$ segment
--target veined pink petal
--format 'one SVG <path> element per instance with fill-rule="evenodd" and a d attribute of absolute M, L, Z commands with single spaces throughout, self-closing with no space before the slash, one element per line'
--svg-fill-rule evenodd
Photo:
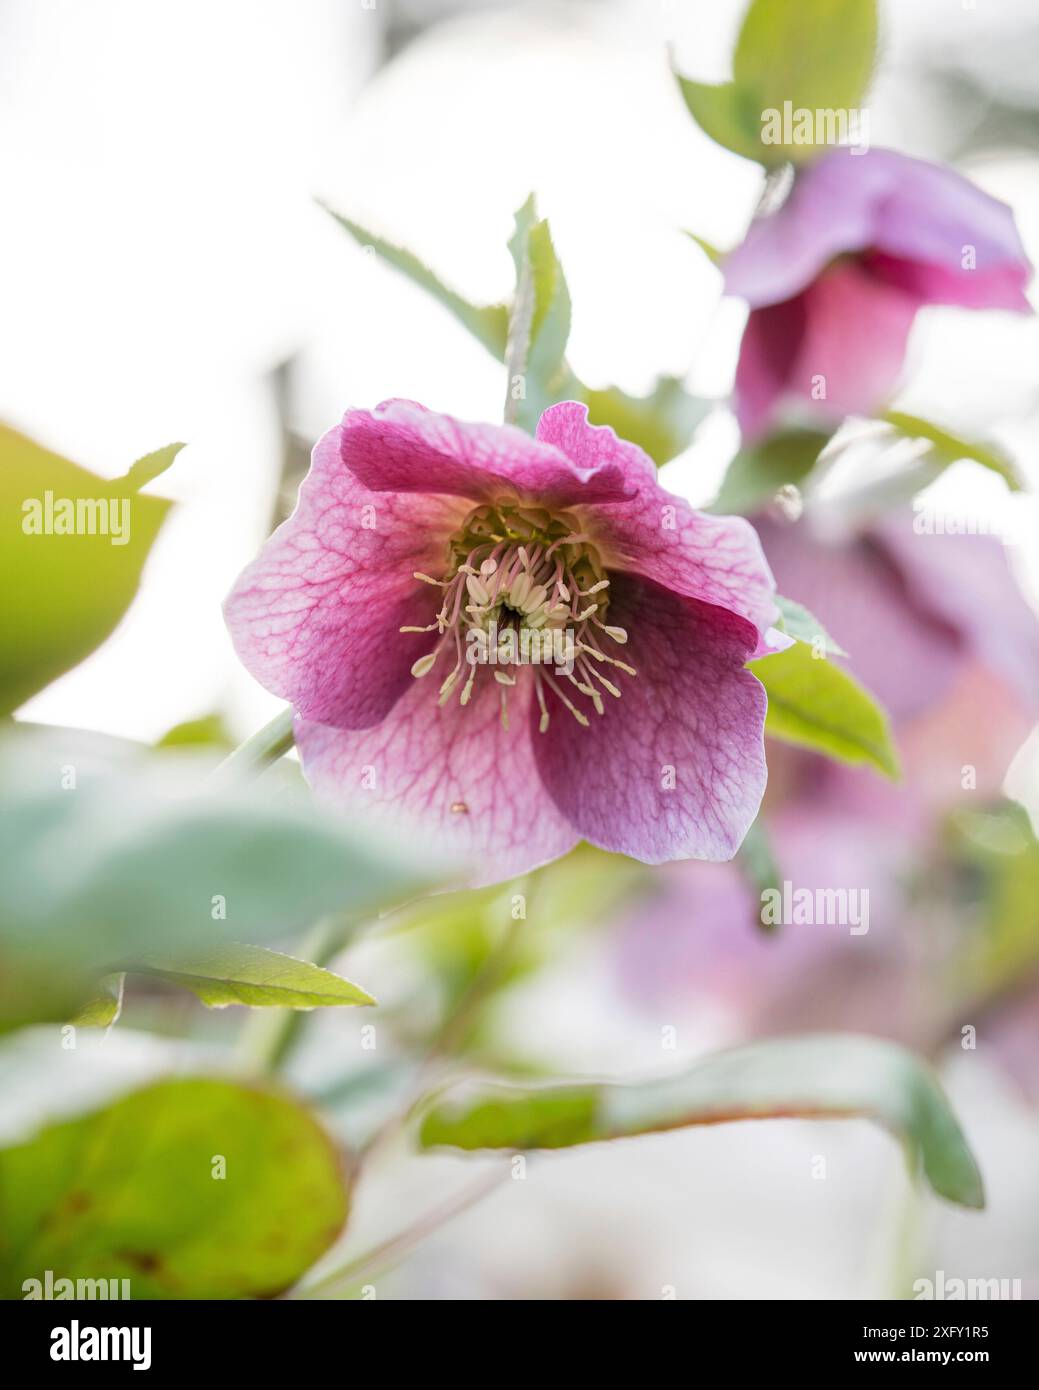
<path fill-rule="evenodd" d="M 856 260 L 832 264 L 793 304 L 779 304 L 751 311 L 736 374 L 736 410 L 745 437 L 753 439 L 768 431 L 784 401 L 807 401 L 815 413 L 836 422 L 849 414 L 871 414 L 886 402 L 895 390 L 902 368 L 908 336 L 919 305 L 917 298 L 877 279 Z"/>
<path fill-rule="evenodd" d="M 621 472 L 630 491 L 629 499 L 619 505 L 587 505 L 578 509 L 608 568 L 638 573 L 675 592 L 726 608 L 754 623 L 762 635 L 777 620 L 772 577 L 754 529 L 743 518 L 715 516 L 695 511 L 685 500 L 661 487 L 654 464 L 640 448 L 619 438 L 611 427 L 590 425 L 585 405 L 570 401 L 546 410 L 538 428 L 580 468 L 614 467 Z"/>
<path fill-rule="evenodd" d="M 432 852 L 441 851 L 450 862 L 468 865 L 467 887 L 500 881 L 532 869 L 569 851 L 581 838 L 538 781 L 530 735 L 533 683 L 527 670 L 509 692 L 509 730 L 502 728 L 499 701 L 502 688 L 482 670 L 469 705 L 461 707 L 457 693 L 441 708 L 437 702 L 437 674 L 413 680 L 413 687 L 376 728 L 350 732 L 303 720 L 297 723 L 296 740 L 306 777 L 318 798 L 383 825 L 394 835 L 416 834 Z"/>
<path fill-rule="evenodd" d="M 254 676 L 273 693 L 291 701 L 304 717 L 347 728 L 364 728 L 379 722 L 411 683 L 410 665 L 433 646 L 436 634 L 400 634 L 401 625 L 429 625 L 438 606 L 436 591 L 414 579 L 413 571 L 442 566 L 446 540 L 464 513 L 465 505 L 447 498 L 372 493 L 344 466 L 341 456 L 342 426 L 329 430 L 314 448 L 311 469 L 300 490 L 297 507 L 235 583 L 223 610 L 238 655 Z"/>
<path fill-rule="evenodd" d="M 343 419 L 343 458 L 346 465 L 367 487 L 380 492 L 440 494 L 467 498 L 475 502 L 496 501 L 507 495 L 542 506 L 565 508 L 580 502 L 622 501 L 631 491 L 617 460 L 599 461 L 581 467 L 554 445 L 536 440 L 516 427 L 461 422 L 448 415 L 433 413 L 407 401 L 388 401 L 372 411 L 352 410 Z"/>
<path fill-rule="evenodd" d="M 546 732 L 531 735 L 538 769 L 553 800 L 580 834 L 596 845 L 652 863 L 681 858 L 728 859 L 735 853 L 757 812 L 766 781 L 763 734 L 766 699 L 764 689 L 744 665 L 758 638 L 753 626 L 731 612 L 683 597 L 636 575 L 617 575 L 612 583 L 608 622 L 626 628 L 630 639 L 620 653 L 639 674 L 617 676 L 621 698 L 606 697 L 606 712 L 581 729 L 550 692 L 551 722 Z"/>

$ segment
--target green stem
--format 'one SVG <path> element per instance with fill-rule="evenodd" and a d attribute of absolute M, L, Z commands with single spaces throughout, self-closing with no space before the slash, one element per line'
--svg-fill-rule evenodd
<path fill-rule="evenodd" d="M 508 1166 L 502 1165 L 439 1207 L 429 1212 L 412 1225 L 312 1284 L 290 1295 L 296 1299 L 318 1299 L 343 1297 L 354 1286 L 368 1282 L 376 1275 L 395 1265 L 417 1245 L 449 1221 L 475 1205 L 500 1186 L 509 1174 Z"/>
<path fill-rule="evenodd" d="M 291 749 L 294 745 L 293 709 L 289 705 L 265 726 L 235 749 L 213 770 L 212 779 L 222 783 L 237 780 L 246 780 L 257 776 Z"/>

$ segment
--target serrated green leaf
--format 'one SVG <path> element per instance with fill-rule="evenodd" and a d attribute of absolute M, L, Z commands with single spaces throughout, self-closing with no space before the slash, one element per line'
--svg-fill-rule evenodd
<path fill-rule="evenodd" d="M 172 464 L 177 456 L 186 445 L 181 442 L 176 442 L 143 456 L 134 463 L 123 478 L 117 481 L 126 484 L 131 491 L 138 491 L 166 471 Z"/>
<path fill-rule="evenodd" d="M 639 1082 L 577 1083 L 544 1087 L 519 1087 L 479 1082 L 459 1084 L 436 1099 L 420 1125 L 419 1142 L 424 1149 L 447 1145 L 466 1150 L 559 1148 L 704 1124 L 766 1118 L 867 1118 L 881 1123 L 904 1142 L 910 1161 L 920 1160 L 933 1190 L 950 1200 L 975 1209 L 984 1205 L 983 1188 L 977 1166 L 938 1083 L 928 1068 L 905 1049 L 884 1040 L 850 1035 L 816 1035 L 757 1043 L 711 1056 L 679 1073 Z"/>
<path fill-rule="evenodd" d="M 324 968 L 263 947 L 235 942 L 209 950 L 197 950 L 187 955 L 138 957 L 126 963 L 127 971 L 155 976 L 190 990 L 208 1007 L 223 1007 L 236 1004 L 254 1007 L 283 1007 L 306 1009 L 320 1007 L 375 1004 L 375 1000 L 356 984 Z"/>
<path fill-rule="evenodd" d="M 477 306 L 446 286 L 435 273 L 410 251 L 389 242 L 323 204 L 319 204 L 364 248 L 370 246 L 377 255 L 434 297 L 446 308 L 495 356 L 504 361 L 508 326 L 508 308 L 504 305 Z"/>
<path fill-rule="evenodd" d="M 853 765 L 867 763 L 894 780 L 899 776 L 898 759 L 886 715 L 870 694 L 839 666 L 824 657 L 818 658 L 808 646 L 799 641 L 785 651 L 750 662 L 748 667 L 764 685 L 768 696 L 765 734 Z"/>
<path fill-rule="evenodd" d="M 780 629 L 794 638 L 830 655 L 847 656 L 847 652 L 838 645 L 818 620 L 801 604 L 776 594 L 775 602 L 780 611 Z"/>
<path fill-rule="evenodd" d="M 0 629 L 0 714 L 12 712 L 43 687 L 84 659 L 110 635 L 134 597 L 146 557 L 171 505 L 166 499 L 136 493 L 146 473 L 155 477 L 156 455 L 140 475 L 113 481 L 101 478 L 10 429 L 0 425 L 0 591 L 5 595 Z M 67 515 L 75 529 L 71 534 L 54 534 Z"/>
<path fill-rule="evenodd" d="M 555 252 L 547 220 L 539 219 L 533 194 L 516 213 L 514 234 L 508 243 L 516 271 L 516 293 L 510 312 L 506 363 L 507 371 L 506 418 L 533 433 L 541 414 L 552 403 L 575 396 L 575 381 L 565 359 L 571 316 L 571 300 L 563 271 Z"/>
<path fill-rule="evenodd" d="M 932 445 L 925 460 L 935 466 L 934 477 L 950 465 L 961 460 L 972 460 L 1002 477 L 1012 491 L 1020 491 L 1023 485 L 1017 468 L 1012 459 L 998 446 L 970 441 L 919 417 L 900 412 L 890 411 L 881 418 L 907 438 L 927 440 Z"/>
<path fill-rule="evenodd" d="M 802 483 L 812 471 L 820 455 L 832 436 L 822 431 L 807 429 L 793 429 L 774 434 L 759 444 L 740 450 L 729 466 L 718 494 L 710 510 L 719 514 L 752 514 L 770 500 L 780 488 Z"/>
<path fill-rule="evenodd" d="M 347 1217 L 348 1195 L 339 1158 L 329 1138 L 306 1110 L 283 1096 L 217 1079 L 176 1079 L 149 1086 L 92 1113 L 48 1127 L 26 1143 L 0 1150 L 0 1297 L 24 1298 L 26 1281 L 47 1278 L 129 1280 L 132 1299 L 197 1299 L 270 1298 L 288 1288 L 336 1239 Z"/>

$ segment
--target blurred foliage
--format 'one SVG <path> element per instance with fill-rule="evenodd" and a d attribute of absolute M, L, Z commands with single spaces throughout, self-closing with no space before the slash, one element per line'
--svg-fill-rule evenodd
<path fill-rule="evenodd" d="M 349 1198 L 341 1164 L 329 1139 L 306 1110 L 280 1095 L 215 1079 L 176 1079 L 157 1083 L 96 1111 L 48 1127 L 30 1141 L 0 1151 L 0 1297 L 22 1298 L 26 1279 L 43 1280 L 47 1271 L 68 1279 L 129 1279 L 133 1299 L 273 1297 L 288 1287 L 335 1241 L 346 1219 Z"/>
<path fill-rule="evenodd" d="M 722 147 L 771 167 L 787 161 L 802 162 L 817 157 L 820 146 L 810 142 L 764 143 L 762 113 L 768 111 L 782 112 L 787 101 L 793 111 L 848 111 L 858 108 L 869 86 L 876 55 L 877 17 L 875 0 L 799 0 L 796 4 L 765 0 L 752 0 L 744 18 L 733 57 L 733 80 L 713 86 L 676 75 L 687 106 L 703 130 Z"/>
<path fill-rule="evenodd" d="M 138 490 L 168 468 L 183 445 L 175 444 L 139 460 L 122 479 L 109 480 L 98 477 L 9 428 L 0 426 L 0 589 L 4 594 L 4 619 L 0 629 L 0 714 L 8 713 L 87 656 L 114 630 L 136 593 L 143 563 L 172 503 L 162 498 L 139 495 Z M 108 531 L 112 504 L 127 521 L 127 540 Z M 66 513 L 77 530 L 36 533 L 34 526 L 64 528 Z M 30 508 L 37 504 L 43 510 L 34 517 Z M 82 533 L 92 523 L 95 534 Z"/>
<path fill-rule="evenodd" d="M 438 276 L 410 253 L 400 250 L 352 220 L 326 209 L 363 248 L 368 248 L 443 303 L 498 360 L 506 361 L 511 323 L 514 349 L 523 357 L 524 365 L 515 369 L 526 377 L 527 400 L 516 400 L 518 423 L 532 431 L 543 408 L 564 399 L 578 400 L 588 405 L 590 423 L 612 427 L 619 435 L 642 447 L 659 466 L 683 451 L 711 404 L 689 394 L 675 377 L 662 377 L 646 397 L 632 396 L 616 387 L 592 388 L 582 384 L 564 357 L 570 322 L 570 299 L 563 271 L 554 250 L 547 221 L 538 218 L 533 194 L 516 214 L 516 229 L 510 244 L 517 276 L 517 291 L 512 305 L 473 306 L 442 284 Z"/>
<path fill-rule="evenodd" d="M 847 652 L 836 643 L 819 621 L 801 604 L 777 594 L 774 598 L 780 613 L 778 628 L 798 641 L 812 645 L 814 649 L 827 655 L 848 656 Z"/>
<path fill-rule="evenodd" d="M 899 763 L 887 716 L 868 691 L 849 674 L 800 640 L 787 650 L 752 661 L 747 665 L 767 689 L 768 703 L 765 725 L 766 735 L 822 753 L 838 761 L 854 765 L 867 763 L 893 780 L 899 776 Z"/>
<path fill-rule="evenodd" d="M 680 1073 L 634 1083 L 579 1083 L 541 1088 L 523 1088 L 477 1082 L 461 1084 L 438 1098 L 421 1122 L 419 1141 L 424 1149 L 447 1145 L 468 1150 L 555 1148 L 699 1125 L 754 1118 L 869 1118 L 882 1124 L 903 1140 L 912 1162 L 919 1160 L 934 1191 L 967 1207 L 984 1205 L 980 1173 L 941 1091 L 931 1072 L 904 1049 L 882 1040 L 845 1034 L 819 1035 L 753 1044 L 709 1057 Z"/>
<path fill-rule="evenodd" d="M 140 958 L 202 948 L 213 950 L 236 941 L 286 936 L 332 911 L 371 909 L 396 901 L 435 876 L 429 866 L 380 846 L 371 834 L 342 825 L 269 778 L 263 798 L 247 787 L 201 785 L 197 766 L 145 751 L 114 764 L 98 756 L 93 743 L 68 734 L 47 736 L 19 731 L 0 741 L 0 877 L 5 889 L 0 911 L 0 1019 L 6 1025 L 69 1017 L 91 994 L 94 980 Z"/>
<path fill-rule="evenodd" d="M 235 745 L 223 716 L 217 712 L 198 718 L 184 721 L 170 728 L 157 742 L 156 748 L 177 750 L 199 748 L 230 751 Z"/>
<path fill-rule="evenodd" d="M 754 514 L 782 488 L 802 483 L 812 471 L 832 436 L 826 432 L 810 429 L 792 429 L 775 433 L 762 442 L 740 450 L 729 466 L 718 494 L 710 509 L 717 514 Z"/>
<path fill-rule="evenodd" d="M 150 975 L 190 990 L 208 1007 L 224 1007 L 234 1004 L 256 1007 L 285 1007 L 300 1009 L 334 1006 L 375 1004 L 375 1000 L 356 984 L 320 966 L 262 947 L 235 942 L 228 945 L 184 954 L 172 952 L 148 957 L 136 956 L 125 965 L 128 972 Z"/>

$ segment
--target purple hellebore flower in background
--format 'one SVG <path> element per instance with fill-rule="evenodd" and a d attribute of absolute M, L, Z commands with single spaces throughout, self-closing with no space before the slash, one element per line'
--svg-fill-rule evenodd
<path fill-rule="evenodd" d="M 318 796 L 431 841 L 453 860 L 469 864 L 468 882 L 500 881 L 563 854 L 581 839 L 652 862 L 689 857 L 728 859 L 757 813 L 766 778 L 763 744 L 765 693 L 744 662 L 774 647 L 774 585 L 754 530 L 746 520 L 703 515 L 660 487 L 650 458 L 607 428 L 590 426 L 584 405 L 565 402 L 544 412 L 534 439 L 513 427 L 463 423 L 402 400 L 351 412 L 318 442 L 295 511 L 236 582 L 224 610 L 239 657 L 258 680 L 297 709 L 296 740 L 305 774 Z M 572 669 L 521 655 L 545 632 L 569 639 Z"/>
<path fill-rule="evenodd" d="M 832 545 L 819 535 L 810 513 L 793 525 L 760 516 L 755 523 L 781 591 L 796 593 L 849 651 L 848 667 L 881 698 L 893 714 L 906 777 L 898 785 L 794 749 L 771 749 L 769 787 L 763 814 L 781 877 L 798 888 L 864 890 L 869 894 L 869 932 L 856 937 L 839 924 L 784 925 L 768 938 L 754 924 L 761 907 L 745 875 L 734 865 L 678 864 L 656 873 L 652 894 L 620 924 L 619 965 L 627 992 L 646 1008 L 673 1008 L 683 999 L 697 1010 L 711 1000 L 725 1012 L 737 1038 L 805 1026 L 854 1028 L 929 1047 L 946 1024 L 948 954 L 965 928 L 950 904 L 926 922 L 912 889 L 942 815 L 958 804 L 975 806 L 998 794 L 1010 760 L 1039 717 L 1039 621 L 1013 579 L 1002 545 L 990 536 L 916 536 L 908 519 L 889 516 Z M 965 790 L 961 774 L 968 763 L 976 778 Z M 1022 1029 L 1033 1028 L 1036 1014 L 1022 1014 Z"/>
<path fill-rule="evenodd" d="M 814 414 L 837 424 L 847 414 L 872 414 L 886 403 L 899 381 L 908 335 L 918 308 L 929 304 L 1030 312 L 1024 291 L 1031 273 L 1010 209 L 953 170 L 882 149 L 856 155 L 840 147 L 799 171 L 787 201 L 774 213 L 758 219 L 724 263 L 725 293 L 746 299 L 751 310 L 742 341 L 735 386 L 736 413 L 746 439 L 767 434 L 785 403 L 805 401 Z"/>

